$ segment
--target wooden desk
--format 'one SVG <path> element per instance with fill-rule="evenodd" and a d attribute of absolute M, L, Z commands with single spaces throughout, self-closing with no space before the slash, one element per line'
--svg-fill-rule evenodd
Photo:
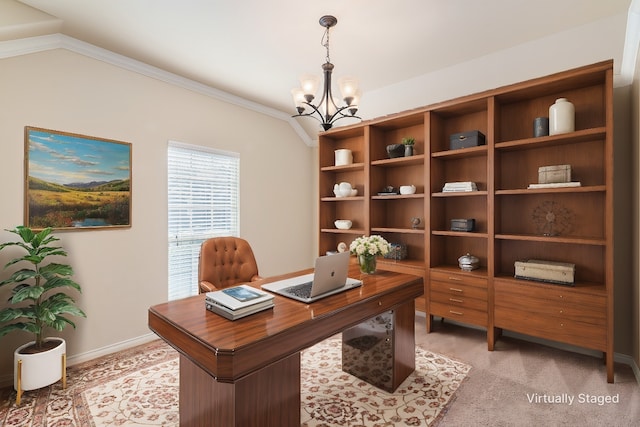
<path fill-rule="evenodd" d="M 229 321 L 205 309 L 204 294 L 157 305 L 148 309 L 149 328 L 180 352 L 180 389 L 179 406 L 181 426 L 300 426 L 300 351 L 381 313 L 393 310 L 395 317 L 394 372 L 399 385 L 415 368 L 414 299 L 423 294 L 422 277 L 380 270 L 374 275 L 361 275 L 356 265 L 351 265 L 349 276 L 364 280 L 361 287 L 329 297 L 308 305 L 276 295 L 274 308 L 234 321 Z M 305 270 L 256 282 L 256 287 L 263 283 L 309 272 Z"/>

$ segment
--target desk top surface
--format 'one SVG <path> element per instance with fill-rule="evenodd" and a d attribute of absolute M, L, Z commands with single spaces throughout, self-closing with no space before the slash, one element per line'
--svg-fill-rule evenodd
<path fill-rule="evenodd" d="M 204 300 L 204 294 L 152 306 L 149 310 L 149 327 L 172 346 L 214 376 L 231 380 L 255 368 L 256 364 L 269 362 L 304 349 L 345 329 L 400 304 L 412 301 L 423 293 L 423 277 L 379 270 L 373 275 L 361 274 L 357 265 L 351 264 L 348 277 L 358 278 L 364 282 L 360 287 L 327 297 L 311 304 L 307 304 L 276 295 L 273 308 L 233 321 L 206 310 Z M 311 269 L 265 279 L 250 284 L 258 288 L 265 283 L 310 272 Z"/>

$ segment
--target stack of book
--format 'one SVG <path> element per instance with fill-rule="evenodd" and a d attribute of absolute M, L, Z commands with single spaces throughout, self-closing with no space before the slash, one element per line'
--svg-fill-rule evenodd
<path fill-rule="evenodd" d="M 205 304 L 206 309 L 224 317 L 230 320 L 234 320 L 265 310 L 272 308 L 274 305 L 273 301 L 274 297 L 273 295 L 245 284 L 212 292 L 206 293 Z"/>
<path fill-rule="evenodd" d="M 581 186 L 581 182 L 564 182 L 560 183 L 546 183 L 530 184 L 527 189 L 534 189 L 555 188 L 575 187 L 579 187 Z"/>
<path fill-rule="evenodd" d="M 447 182 L 444 186 L 442 192 L 465 192 L 478 191 L 477 187 L 475 182 Z"/>

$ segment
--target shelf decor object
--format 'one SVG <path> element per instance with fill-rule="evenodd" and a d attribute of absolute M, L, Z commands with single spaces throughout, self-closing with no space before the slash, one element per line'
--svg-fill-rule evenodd
<path fill-rule="evenodd" d="M 542 166 L 538 168 L 538 184 L 561 183 L 567 183 L 571 181 L 571 165 L 566 164 L 564 165 Z"/>
<path fill-rule="evenodd" d="M 338 106 L 333 98 L 331 77 L 334 66 L 330 61 L 330 29 L 337 24 L 337 19 L 330 15 L 320 17 L 319 24 L 326 29 L 322 39 L 326 52 L 326 62 L 322 65 L 324 81 L 321 97 L 317 104 L 313 104 L 320 80 L 315 76 L 306 75 L 301 77 L 301 88 L 291 90 L 298 114 L 291 117 L 312 117 L 319 121 L 325 131 L 331 129 L 335 121 L 348 117 L 360 119 L 356 114 L 360 95 L 358 88 L 358 83 L 356 79 L 346 77 L 340 80 L 339 84 L 343 100 L 346 105 Z M 305 112 L 308 106 L 310 112 Z"/>
<path fill-rule="evenodd" d="M 353 163 L 353 155 L 350 149 L 338 149 L 334 151 L 335 155 L 335 166 L 342 166 L 349 165 Z"/>
<path fill-rule="evenodd" d="M 400 143 L 396 144 L 393 144 L 387 145 L 386 150 L 388 154 L 389 158 L 393 158 L 404 157 L 405 155 L 405 145 Z"/>
<path fill-rule="evenodd" d="M 549 135 L 549 117 L 538 117 L 534 119 L 533 126 L 534 131 L 533 132 L 533 137 L 541 137 Z"/>
<path fill-rule="evenodd" d="M 537 233 L 544 236 L 557 236 L 568 232 L 572 226 L 572 212 L 558 202 L 550 201 L 545 201 L 533 209 L 532 218 L 537 227 Z"/>
<path fill-rule="evenodd" d="M 485 144 L 486 139 L 484 134 L 477 130 L 469 131 L 457 133 L 450 135 L 450 149 L 454 150 L 457 149 L 473 147 Z"/>
<path fill-rule="evenodd" d="M 384 255 L 384 259 L 400 260 L 404 260 L 407 256 L 407 248 L 405 244 L 399 243 L 390 243 L 390 249 L 388 253 Z"/>
<path fill-rule="evenodd" d="M 571 132 L 575 130 L 575 106 L 565 98 L 558 98 L 554 104 L 549 107 L 549 134 L 553 135 Z"/>

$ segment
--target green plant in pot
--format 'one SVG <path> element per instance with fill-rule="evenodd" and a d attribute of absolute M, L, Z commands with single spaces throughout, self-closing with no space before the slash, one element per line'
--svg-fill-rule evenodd
<path fill-rule="evenodd" d="M 405 147 L 405 152 L 404 156 L 407 157 L 411 156 L 414 154 L 414 150 L 415 138 L 411 137 L 404 137 L 406 138 L 402 138 L 401 142 Z"/>
<path fill-rule="evenodd" d="M 0 252 L 8 247 L 17 246 L 27 253 L 8 262 L 5 268 L 21 263 L 27 265 L 14 272 L 10 277 L 0 282 L 0 287 L 13 286 L 7 307 L 0 310 L 0 337 L 12 332 L 21 330 L 33 334 L 35 340 L 18 348 L 14 354 L 14 386 L 18 393 L 17 402 L 19 404 L 22 391 L 37 389 L 51 384 L 61 379 L 66 386 L 66 344 L 63 338 L 45 338 L 47 328 L 62 331 L 67 325 L 76 326 L 67 316 L 86 317 L 85 313 L 77 307 L 73 298 L 60 290 L 64 288 L 71 288 L 81 292 L 81 286 L 71 278 L 73 270 L 70 265 L 47 261 L 52 257 L 63 257 L 68 255 L 63 248 L 54 244 L 59 239 L 53 235 L 50 227 L 37 232 L 25 226 L 19 226 L 11 230 L 6 230 L 19 236 L 21 240 L 0 244 Z M 38 363 L 43 361 L 43 367 Z"/>

